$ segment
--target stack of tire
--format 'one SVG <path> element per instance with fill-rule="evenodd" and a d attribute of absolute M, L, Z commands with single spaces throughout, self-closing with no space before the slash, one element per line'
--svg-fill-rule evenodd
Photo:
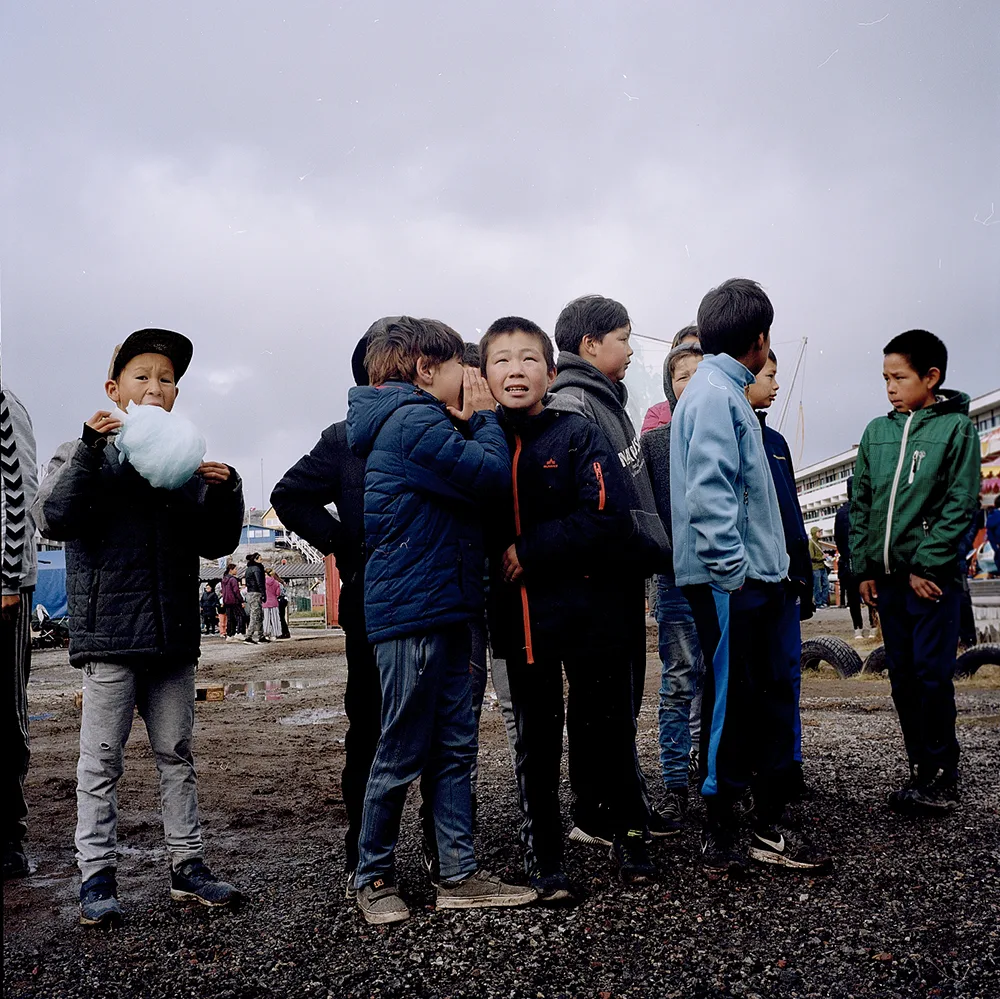
<path fill-rule="evenodd" d="M 957 680 L 973 676 L 981 666 L 992 665 L 1000 666 L 1000 644 L 984 643 L 973 647 L 956 657 L 954 676 Z M 871 651 L 863 664 L 862 669 L 864 673 L 880 674 L 886 672 L 887 666 L 884 646 L 879 646 Z"/>
<path fill-rule="evenodd" d="M 832 636 L 822 636 L 802 642 L 801 661 L 802 671 L 817 669 L 823 661 L 834 667 L 841 677 L 850 677 L 862 672 L 868 674 L 881 674 L 887 669 L 884 645 L 873 649 L 863 662 L 857 651 L 846 641 Z M 971 677 L 981 666 L 990 665 L 1000 666 L 1000 644 L 986 643 L 972 647 L 956 658 L 954 675 L 956 679 Z"/>

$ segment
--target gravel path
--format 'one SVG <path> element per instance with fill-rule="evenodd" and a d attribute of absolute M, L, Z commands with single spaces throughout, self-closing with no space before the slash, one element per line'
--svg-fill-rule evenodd
<path fill-rule="evenodd" d="M 1000 685 L 992 674 L 959 687 L 964 801 L 958 814 L 924 824 L 892 815 L 883 806 L 885 792 L 902 776 L 900 737 L 884 680 L 863 677 L 844 682 L 825 672 L 806 679 L 803 696 L 806 770 L 816 795 L 797 814 L 836 858 L 835 874 L 818 880 L 763 868 L 743 884 L 707 880 L 697 868 L 695 824 L 679 841 L 654 847 L 660 882 L 646 890 L 626 890 L 611 882 L 605 855 L 574 843 L 567 848 L 567 872 L 587 893 L 577 909 L 437 912 L 419 863 L 414 802 L 410 800 L 399 855 L 401 883 L 415 913 L 409 923 L 380 930 L 367 928 L 343 897 L 339 771 L 342 764 L 344 661 L 338 639 L 303 638 L 270 649 L 208 645 L 201 679 L 219 683 L 258 680 L 263 690 L 197 706 L 200 788 L 210 863 L 247 890 L 250 902 L 238 915 L 188 908 L 169 901 L 151 759 L 138 721 L 121 787 L 121 886 L 128 922 L 119 933 L 95 933 L 76 926 L 76 881 L 72 855 L 77 677 L 58 652 L 39 655 L 31 691 L 31 713 L 51 716 L 35 723 L 29 794 L 35 875 L 4 885 L 4 996 L 59 997 L 380 997 L 767 997 L 1000 997 L 1000 795 L 997 774 Z M 487 707 L 482 732 L 478 853 L 484 865 L 520 879 L 520 853 L 515 834 L 516 800 L 500 715 Z M 641 720 L 640 750 L 648 775 L 656 774 L 654 685 L 658 668 L 652 659 L 647 704 Z"/>

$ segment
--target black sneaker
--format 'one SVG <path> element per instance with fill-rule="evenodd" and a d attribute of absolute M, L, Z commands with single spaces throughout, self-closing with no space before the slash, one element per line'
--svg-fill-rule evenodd
<path fill-rule="evenodd" d="M 957 778 L 946 776 L 942 771 L 929 782 L 918 782 L 908 791 L 907 804 L 911 814 L 924 815 L 943 815 L 952 811 L 959 805 L 959 798 Z"/>
<path fill-rule="evenodd" d="M 569 840 L 576 843 L 592 846 L 611 846 L 613 841 L 613 835 L 610 831 L 596 824 L 584 823 L 574 825 L 569 834 Z"/>
<path fill-rule="evenodd" d="M 248 637 L 243 640 L 245 643 L 252 644 L 258 644 L 258 640 Z"/>
<path fill-rule="evenodd" d="M 827 872 L 832 868 L 832 862 L 830 856 L 817 848 L 802 834 L 783 827 L 774 827 L 767 829 L 754 831 L 751 841 L 749 856 L 755 861 L 800 870 L 815 872 Z"/>
<path fill-rule="evenodd" d="M 387 883 L 385 878 L 380 877 L 358 890 L 356 896 L 356 902 L 366 922 L 375 925 L 381 925 L 404 921 L 410 918 L 410 911 L 398 892 L 395 884 Z"/>
<path fill-rule="evenodd" d="M 678 835 L 682 830 L 688 803 L 688 788 L 668 788 L 664 801 L 658 812 L 659 816 L 667 830 L 663 835 L 671 836 Z"/>
<path fill-rule="evenodd" d="M 562 871 L 546 874 L 542 874 L 534 870 L 529 877 L 530 886 L 537 892 L 538 904 L 550 906 L 570 906 L 578 903 L 578 895 L 572 884 Z"/>
<path fill-rule="evenodd" d="M 648 835 L 647 842 L 651 842 L 653 838 L 660 838 L 676 836 L 680 831 L 681 826 L 668 818 L 666 812 L 653 808 L 650 812 L 647 819 L 647 829 Z"/>
<path fill-rule="evenodd" d="M 236 907 L 243 901 L 242 893 L 232 885 L 216 878 L 201 858 L 193 858 L 182 863 L 177 870 L 171 870 L 171 898 L 180 901 L 196 901 L 203 905 L 213 907 Z"/>
<path fill-rule="evenodd" d="M 706 825 L 702 831 L 700 848 L 702 868 L 710 875 L 726 875 L 732 878 L 739 878 L 745 876 L 747 872 L 746 860 L 743 854 L 739 851 L 733 831 L 718 825 Z"/>
<path fill-rule="evenodd" d="M 916 768 L 911 766 L 908 780 L 900 787 L 890 792 L 887 798 L 888 807 L 893 811 L 902 814 L 912 814 L 911 795 L 918 783 Z"/>
<path fill-rule="evenodd" d="M 628 885 L 648 884 L 657 880 L 657 872 L 650 858 L 644 836 L 644 830 L 634 829 L 621 836 L 617 836 L 610 847 L 609 854 L 612 865 L 621 881 Z"/>
<path fill-rule="evenodd" d="M 422 865 L 427 873 L 432 883 L 437 884 L 440 879 L 439 859 L 436 844 L 424 833 L 421 837 L 421 853 Z"/>
<path fill-rule="evenodd" d="M 699 783 L 700 761 L 699 750 L 692 749 L 689 756 L 688 777 L 689 783 L 696 785 Z"/>
<path fill-rule="evenodd" d="M 80 925 L 107 928 L 121 927 L 123 920 L 122 912 L 117 896 L 116 871 L 112 868 L 105 868 L 82 883 L 80 893 Z"/>

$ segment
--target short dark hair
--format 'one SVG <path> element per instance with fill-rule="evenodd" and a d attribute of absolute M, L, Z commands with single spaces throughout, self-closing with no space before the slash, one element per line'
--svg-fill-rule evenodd
<path fill-rule="evenodd" d="M 767 295 L 757 282 L 743 278 L 733 278 L 710 290 L 703 298 L 698 310 L 697 321 L 703 350 L 710 354 L 728 354 L 736 358 L 744 356 L 753 346 L 760 334 L 768 332 L 773 322 L 773 307 Z"/>
<path fill-rule="evenodd" d="M 939 369 L 941 375 L 936 387 L 940 387 L 944 383 L 947 367 L 948 353 L 944 342 L 934 334 L 922 329 L 912 329 L 899 334 L 887 343 L 882 351 L 884 355 L 895 353 L 904 356 L 913 370 L 922 378 L 926 376 L 932 367 Z"/>
<path fill-rule="evenodd" d="M 671 348 L 679 347 L 684 339 L 692 336 L 700 340 L 700 333 L 697 325 L 688 325 L 681 329 L 675 334 L 671 343 Z"/>
<path fill-rule="evenodd" d="M 481 354 L 479 345 L 475 343 L 465 342 L 462 357 L 463 366 L 479 368 Z"/>
<path fill-rule="evenodd" d="M 401 316 L 371 335 L 365 355 L 365 366 L 372 386 L 379 386 L 390 380 L 412 383 L 415 379 L 418 359 L 423 356 L 439 364 L 463 356 L 465 345 L 458 333 L 440 321 Z"/>
<path fill-rule="evenodd" d="M 777 365 L 778 361 L 775 353 L 773 349 L 769 349 L 768 354 L 768 360 Z"/>
<path fill-rule="evenodd" d="M 516 316 L 506 316 L 493 322 L 481 339 L 479 344 L 481 372 L 485 375 L 489 347 L 500 336 L 517 332 L 522 332 L 534 338 L 538 343 L 548 372 L 555 368 L 555 359 L 552 341 L 542 328 L 530 320 Z"/>
<path fill-rule="evenodd" d="M 612 299 L 597 295 L 589 295 L 574 299 L 563 308 L 555 324 L 555 342 L 561 351 L 577 354 L 584 338 L 588 337 L 597 342 L 602 341 L 607 334 L 619 328 L 632 325 L 625 306 Z"/>

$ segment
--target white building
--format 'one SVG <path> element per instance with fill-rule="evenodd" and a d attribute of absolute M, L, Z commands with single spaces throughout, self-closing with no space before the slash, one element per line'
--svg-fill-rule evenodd
<path fill-rule="evenodd" d="M 795 475 L 800 504 L 807 531 L 818 525 L 824 538 L 832 538 L 836 511 L 847 499 L 847 480 L 853 473 L 858 448 L 854 446 L 849 450 L 800 469 Z M 1000 427 L 1000 387 L 971 401 L 969 414 L 985 445 L 988 436 L 995 438 Z"/>

